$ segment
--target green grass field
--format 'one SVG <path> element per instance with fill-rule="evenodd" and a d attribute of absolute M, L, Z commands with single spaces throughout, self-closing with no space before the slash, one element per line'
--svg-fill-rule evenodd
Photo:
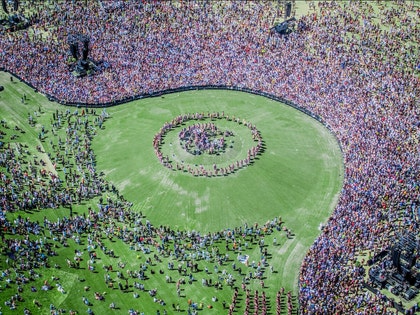
<path fill-rule="evenodd" d="M 263 97 L 239 92 L 216 90 L 206 90 L 171 94 L 156 98 L 145 99 L 107 109 L 109 116 L 102 129 L 98 128 L 92 144 L 97 160 L 97 172 L 103 172 L 107 180 L 116 186 L 125 199 L 133 203 L 132 210 L 141 213 L 156 226 L 163 225 L 182 231 L 216 232 L 257 223 L 261 225 L 274 218 L 281 217 L 285 225 L 295 235 L 288 239 L 283 231 L 275 231 L 264 236 L 273 273 L 266 269 L 264 283 L 270 306 L 274 307 L 275 293 L 282 287 L 297 294 L 297 278 L 301 262 L 307 250 L 319 233 L 320 224 L 326 221 L 335 206 L 342 183 L 343 164 L 340 150 L 334 136 L 321 124 L 298 110 Z M 165 276 L 169 275 L 176 281 L 179 276 L 177 270 L 167 270 L 168 261 L 185 266 L 185 261 L 168 256 L 148 267 L 147 271 L 163 269 L 164 274 L 151 274 L 144 282 L 146 289 L 158 288 L 158 297 L 165 300 L 167 306 L 157 305 L 147 293 L 141 292 L 139 298 L 133 298 L 133 279 L 129 279 L 130 289 L 123 291 L 106 287 L 104 280 L 105 272 L 101 266 L 113 264 L 114 268 L 111 278 L 116 278 L 116 265 L 124 261 L 125 270 L 136 270 L 152 255 L 133 250 L 119 238 L 103 239 L 106 246 L 115 250 L 116 258 L 111 257 L 98 250 L 95 272 L 87 271 L 86 235 L 81 235 L 81 244 L 69 239 L 67 248 L 48 238 L 55 245 L 58 255 L 50 258 L 51 266 L 55 264 L 61 268 L 48 268 L 40 270 L 40 276 L 32 285 L 39 288 L 44 280 L 56 276 L 66 291 L 65 295 L 56 290 L 32 292 L 26 287 L 23 292 L 25 302 L 18 303 L 18 310 L 26 306 L 35 313 L 49 314 L 49 304 L 53 303 L 57 308 L 72 309 L 85 314 L 88 307 L 82 303 L 82 296 L 89 297 L 95 314 L 126 313 L 131 308 L 143 311 L 147 314 L 156 314 L 156 310 L 172 312 L 172 304 L 179 303 L 181 310 L 186 313 L 188 299 L 203 304 L 202 314 L 223 314 L 222 300 L 230 303 L 233 290 L 225 284 L 222 289 L 201 286 L 201 278 L 208 278 L 215 282 L 225 274 L 232 274 L 238 287 L 246 274 L 253 271 L 253 267 L 240 264 L 237 260 L 238 251 L 226 251 L 227 261 L 215 270 L 216 261 L 199 260 L 200 272 L 194 273 L 195 281 L 182 287 L 181 297 L 176 296 L 175 283 L 166 283 Z M 238 117 L 254 124 L 262 135 L 265 149 L 252 164 L 227 176 L 197 177 L 185 172 L 170 170 L 159 163 L 152 146 L 153 137 L 165 123 L 182 114 L 200 112 L 223 112 L 227 115 Z M 0 82 L 6 89 L 0 93 L 0 116 L 10 126 L 3 141 L 9 140 L 17 125 L 26 133 L 19 133 L 16 141 L 27 145 L 31 153 L 36 154 L 35 146 L 40 144 L 47 153 L 52 151 L 51 143 L 56 140 L 50 132 L 42 142 L 37 137 L 42 125 L 49 129 L 51 118 L 55 110 L 64 111 L 68 108 L 52 102 L 16 80 L 11 83 L 9 74 L 1 73 Z M 233 162 L 242 157 L 250 144 L 248 131 L 243 125 L 217 119 L 214 124 L 234 132 L 232 147 L 217 156 L 193 156 L 182 149 L 177 141 L 178 129 L 168 133 L 163 150 L 175 160 L 193 165 Z M 68 209 L 43 210 L 9 214 L 9 219 L 20 214 L 41 221 L 45 215 L 52 221 L 68 215 Z M 249 261 L 260 261 L 258 244 L 249 240 L 247 247 L 241 248 L 241 253 L 249 255 Z M 83 252 L 81 269 L 68 268 L 64 259 L 73 256 L 75 248 Z M 96 207 L 97 198 L 74 206 L 75 214 L 86 213 L 88 206 Z M 5 287 L 3 278 L 1 296 L 3 301 L 16 292 L 16 286 Z M 252 279 L 247 282 L 248 289 L 262 291 L 260 280 Z M 94 291 L 105 292 L 105 301 L 96 301 L 93 297 Z M 242 299 L 235 308 L 241 312 L 244 308 L 244 297 L 241 292 Z M 34 126 L 28 125 L 28 114 L 37 118 Z M 221 251 L 225 251 L 225 241 L 213 244 Z M 31 301 L 36 298 L 43 304 L 39 311 Z M 242 274 L 233 269 L 232 263 L 242 266 Z M 114 301 L 119 309 L 112 311 L 107 306 Z M 24 105 L 20 100 L 24 93 L 28 98 Z M 6 261 L 1 259 L 2 269 L 7 268 Z M 84 291 L 84 286 L 90 286 L 89 291 Z M 65 134 L 62 128 L 57 136 Z M 9 311 L 3 306 L 3 314 Z M 214 295 L 218 301 L 210 300 Z M 203 273 L 206 267 L 210 273 Z"/>
<path fill-rule="evenodd" d="M 128 200 L 133 200 L 141 211 L 151 220 L 186 230 L 211 231 L 245 223 L 263 222 L 281 214 L 293 230 L 299 230 L 302 216 L 308 224 L 318 226 L 326 217 L 331 210 L 340 185 L 341 157 L 335 140 L 324 127 L 309 117 L 292 108 L 258 96 L 229 91 L 194 91 L 167 95 L 163 98 L 154 98 L 115 107 L 107 111 L 112 117 L 95 140 L 94 145 L 98 160 L 98 166 L 120 190 Z M 151 145 L 153 137 L 164 123 L 181 114 L 200 112 L 223 112 L 251 121 L 259 129 L 265 142 L 266 150 L 253 164 L 230 175 L 219 177 L 194 177 L 189 174 L 170 170 L 160 165 Z M 175 158 L 180 160 L 199 159 L 181 149 L 177 151 Z M 236 135 L 234 143 L 247 141 L 246 136 Z M 211 159 L 222 160 L 226 157 L 222 154 Z M 237 157 L 229 156 L 225 159 L 236 161 Z M 178 143 L 174 142 L 168 146 L 179 147 Z M 238 125 L 232 122 L 233 129 Z"/>

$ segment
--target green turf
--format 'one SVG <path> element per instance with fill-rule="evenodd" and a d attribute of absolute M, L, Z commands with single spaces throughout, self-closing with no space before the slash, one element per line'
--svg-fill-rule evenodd
<path fill-rule="evenodd" d="M 265 289 L 274 307 L 275 292 L 283 287 L 297 294 L 297 275 L 304 255 L 319 233 L 319 225 L 326 220 L 335 205 L 341 187 L 343 167 L 341 154 L 334 137 L 319 123 L 295 109 L 263 97 L 239 92 L 213 90 L 178 93 L 156 98 L 146 99 L 107 109 L 110 118 L 106 121 L 102 130 L 98 129 L 93 145 L 97 158 L 97 171 L 103 171 L 107 179 L 117 187 L 127 200 L 133 202 L 133 210 L 142 212 L 154 225 L 167 225 L 176 230 L 219 231 L 257 222 L 261 225 L 267 221 L 280 216 L 295 235 L 288 239 L 283 231 L 264 235 L 270 256 L 269 262 L 275 273 L 266 270 Z M 68 247 L 48 239 L 55 244 L 58 255 L 50 258 L 51 265 L 58 264 L 59 269 L 52 268 L 40 270 L 41 277 L 32 284 L 38 288 L 45 279 L 54 284 L 54 275 L 67 291 L 64 295 L 56 290 L 33 293 L 26 289 L 24 295 L 26 302 L 19 304 L 20 310 L 25 305 L 36 313 L 48 313 L 48 304 L 53 303 L 59 308 L 74 309 L 84 314 L 87 308 L 80 299 L 84 295 L 92 301 L 95 314 L 110 313 L 108 306 L 113 300 L 119 308 L 115 313 L 126 313 L 129 308 L 141 309 L 147 314 L 155 314 L 156 310 L 165 308 L 171 313 L 171 304 L 179 302 L 182 310 L 186 311 L 188 299 L 214 307 L 199 312 L 211 314 L 223 314 L 221 301 L 231 301 L 232 289 L 224 285 L 222 290 L 201 286 L 201 278 L 208 278 L 215 282 L 221 277 L 223 269 L 233 274 L 239 286 L 245 273 L 254 269 L 241 264 L 243 275 L 231 268 L 239 252 L 227 251 L 229 259 L 216 273 L 214 261 L 199 261 L 199 269 L 209 268 L 210 274 L 194 273 L 197 280 L 191 285 L 184 285 L 181 298 L 177 297 L 174 283 L 166 284 L 164 275 L 151 275 L 150 268 L 156 272 L 161 269 L 176 281 L 179 277 L 178 271 L 167 271 L 167 263 L 174 260 L 175 266 L 184 262 L 168 257 L 148 268 L 147 273 L 150 278 L 144 282 L 147 289 L 158 287 L 158 297 L 164 298 L 168 306 L 158 306 L 145 292 L 134 300 L 132 287 L 126 292 L 106 287 L 104 281 L 105 272 L 101 266 L 112 264 L 115 268 L 120 261 L 126 263 L 124 270 L 137 270 L 149 255 L 134 251 L 120 239 L 103 240 L 107 247 L 114 249 L 117 258 L 109 257 L 98 249 L 95 274 L 87 270 L 87 253 L 85 236 L 81 236 L 82 242 L 79 246 L 72 238 L 68 240 Z M 153 137 L 165 123 L 180 114 L 218 111 L 251 122 L 261 133 L 266 148 L 251 165 L 227 176 L 195 177 L 190 174 L 165 168 L 158 162 L 152 146 Z M 27 132 L 18 135 L 18 142 L 27 144 L 31 153 L 39 143 L 48 153 L 56 140 L 50 133 L 42 143 L 37 137 L 43 124 L 49 130 L 52 113 L 56 110 L 65 111 L 64 107 L 49 101 L 20 82 L 10 82 L 9 75 L 2 73 L 0 77 L 0 85 L 5 85 L 5 91 L 0 93 L 0 114 L 10 127 L 7 137 L 14 133 L 13 128 L 16 124 Z M 240 124 L 216 119 L 215 123 L 234 132 L 232 148 L 216 157 L 202 156 L 197 159 L 181 149 L 177 142 L 177 129 L 168 134 L 163 150 L 177 159 L 199 164 L 212 164 L 214 158 L 219 165 L 241 158 L 249 145 L 249 132 Z M 68 215 L 68 209 L 34 211 L 23 215 L 41 221 L 45 214 L 51 221 Z M 83 252 L 81 269 L 68 268 L 64 259 L 73 257 L 75 248 Z M 248 247 L 241 250 L 250 256 L 249 261 L 260 261 L 259 247 L 248 239 Z M 86 212 L 88 206 L 95 207 L 96 199 L 74 206 L 76 213 Z M 5 299 L 17 290 L 15 286 L 2 289 L 1 296 Z M 94 291 L 106 292 L 105 302 L 93 300 Z M 251 290 L 262 290 L 259 281 L 254 279 L 247 284 Z M 34 297 L 44 305 L 41 311 L 31 304 Z M 28 114 L 36 118 L 35 126 L 28 125 Z M 225 245 L 224 241 L 214 245 L 223 251 Z M 243 299 L 236 310 L 244 310 Z M 21 98 L 24 93 L 28 99 L 23 105 Z M 217 296 L 217 302 L 210 301 L 212 296 Z M 272 245 L 274 236 L 277 240 L 277 246 Z M 110 276 L 118 281 L 115 271 Z M 88 292 L 83 291 L 85 286 L 91 287 Z"/>
<path fill-rule="evenodd" d="M 339 176 L 342 170 L 341 154 L 334 138 L 323 126 L 308 116 L 292 108 L 262 97 L 239 92 L 225 91 L 194 91 L 167 95 L 162 98 L 139 101 L 109 109 L 108 112 L 112 117 L 95 140 L 94 147 L 98 157 L 98 166 L 129 200 L 135 201 L 141 211 L 153 220 L 185 229 L 206 231 L 248 223 L 261 222 L 279 215 L 283 216 L 293 230 L 299 229 L 302 217 L 316 228 L 326 217 L 331 210 L 341 183 Z M 223 112 L 248 121 L 255 125 L 260 131 L 266 146 L 265 152 L 251 165 L 228 176 L 216 177 L 194 177 L 187 173 L 166 169 L 159 164 L 151 144 L 153 138 L 163 124 L 181 114 L 200 112 Z M 174 159 L 193 163 L 194 159 L 202 159 L 185 152 L 173 139 L 164 145 L 176 152 Z M 238 159 L 228 153 L 212 158 L 217 161 Z M 237 135 L 233 138 L 236 142 L 247 141 L 246 136 Z M 177 130 L 168 134 L 177 139 Z M 232 122 L 230 128 L 236 128 L 237 124 Z"/>

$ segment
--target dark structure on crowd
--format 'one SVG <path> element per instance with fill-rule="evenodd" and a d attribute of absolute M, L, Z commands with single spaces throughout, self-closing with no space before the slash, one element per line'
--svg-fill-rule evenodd
<path fill-rule="evenodd" d="M 284 21 L 284 22 L 278 24 L 271 28 L 271 32 L 274 32 L 281 35 L 286 35 L 290 34 L 293 30 L 294 26 L 294 22 L 297 20 L 293 17 L 289 19 Z"/>
<path fill-rule="evenodd" d="M 391 251 L 393 266 L 402 277 L 406 281 L 411 285 L 413 285 L 417 288 L 420 288 L 420 243 L 418 238 L 412 231 L 406 235 L 401 236 L 399 242 L 395 245 L 393 247 Z"/>
<path fill-rule="evenodd" d="M 77 35 L 69 34 L 68 37 L 68 41 L 70 52 L 72 57 L 77 60 L 79 57 L 79 44 L 78 37 Z"/>
<path fill-rule="evenodd" d="M 3 11 L 7 14 L 9 14 L 9 11 L 7 5 L 6 0 L 2 0 L 2 5 Z M 18 10 L 19 6 L 19 0 L 14 0 L 13 3 L 13 10 L 16 11 Z"/>
<path fill-rule="evenodd" d="M 285 20 L 295 16 L 296 7 L 295 4 L 296 0 L 277 0 L 278 2 L 279 7 L 281 7 L 283 13 L 283 17 Z"/>
<path fill-rule="evenodd" d="M 420 239 L 416 233 L 410 231 L 403 235 L 397 235 L 395 244 L 388 251 L 383 251 L 367 262 L 370 266 L 369 273 L 369 279 L 365 286 L 372 291 L 376 291 L 375 287 L 380 290 L 387 290 L 397 297 L 409 302 L 418 294 L 420 287 Z"/>
<path fill-rule="evenodd" d="M 292 1 L 288 1 L 284 3 L 284 18 L 286 18 L 286 19 L 291 17 L 292 15 L 292 8 L 294 5 L 294 1 L 292 5 Z"/>
<path fill-rule="evenodd" d="M 92 74 L 100 69 L 98 67 L 91 59 L 88 59 L 90 38 L 86 35 L 80 34 L 68 34 L 68 42 L 70 54 L 69 65 L 70 70 L 75 76 L 80 77 Z M 81 55 L 80 52 L 80 45 L 81 47 Z"/>
<path fill-rule="evenodd" d="M 30 26 L 30 22 L 22 13 L 18 13 L 19 6 L 19 2 L 18 0 L 14 0 L 13 3 L 13 13 L 10 13 L 9 9 L 8 8 L 6 0 L 2 0 L 2 8 L 4 12 L 5 12 L 7 16 L 1 19 L 0 20 L 0 31 L 5 31 L 11 32 L 21 30 L 26 28 Z"/>
<path fill-rule="evenodd" d="M 295 0 L 278 0 L 278 5 L 281 9 L 283 13 L 283 17 L 284 21 L 273 26 L 270 30 L 272 33 L 276 33 L 282 35 L 286 35 L 292 32 L 293 30 L 295 20 L 296 22 L 295 15 Z"/>

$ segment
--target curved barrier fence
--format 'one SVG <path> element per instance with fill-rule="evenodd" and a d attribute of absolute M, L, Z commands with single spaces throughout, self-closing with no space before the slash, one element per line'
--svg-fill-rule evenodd
<path fill-rule="evenodd" d="M 335 136 L 335 135 L 330 125 L 319 116 L 300 106 L 281 97 L 272 94 L 257 90 L 254 90 L 242 87 L 219 85 L 200 85 L 196 86 L 189 86 L 181 87 L 137 95 L 125 99 L 112 101 L 114 102 L 100 103 L 67 102 L 45 93 L 41 93 L 44 95 L 51 101 L 53 101 L 63 105 L 76 107 L 99 108 L 110 107 L 124 104 L 136 100 L 153 97 L 158 97 L 167 94 L 189 91 L 196 90 L 208 90 L 212 89 L 217 90 L 228 90 L 239 91 L 253 94 L 266 97 L 276 101 L 281 102 L 298 110 L 306 114 L 320 122 Z M 23 80 L 17 75 L 1 67 L 0 71 L 9 73 L 28 85 L 36 91 L 38 90 L 31 84 Z M 340 147 L 341 152 L 343 153 L 340 142 L 337 141 Z"/>

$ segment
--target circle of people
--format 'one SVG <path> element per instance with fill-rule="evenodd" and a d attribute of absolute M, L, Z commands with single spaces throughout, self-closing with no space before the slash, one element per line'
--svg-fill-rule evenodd
<path fill-rule="evenodd" d="M 237 117 L 227 115 L 223 112 L 217 112 L 213 113 L 190 113 L 176 116 L 171 122 L 166 122 L 153 139 L 153 145 L 155 153 L 160 163 L 164 166 L 170 169 L 180 171 L 187 172 L 195 176 L 205 176 L 209 177 L 216 176 L 224 176 L 232 173 L 251 164 L 257 155 L 261 154 L 263 142 L 261 134 L 256 127 L 244 119 L 242 120 Z M 226 166 L 220 166 L 214 163 L 211 169 L 201 165 L 197 166 L 183 161 L 176 162 L 162 152 L 162 148 L 165 137 L 169 132 L 181 126 L 185 123 L 192 120 L 205 120 L 207 119 L 213 120 L 216 119 L 223 119 L 237 123 L 246 127 L 251 131 L 251 137 L 253 142 L 257 142 L 256 145 L 248 149 L 246 157 L 230 163 Z M 202 123 L 196 123 L 181 129 L 179 133 L 180 144 L 186 151 L 198 156 L 204 152 L 212 154 L 220 153 L 224 148 L 225 144 L 225 137 L 232 136 L 232 132 L 227 130 L 223 132 L 219 131 L 215 124 L 211 122 L 206 122 Z M 222 136 L 220 139 L 212 140 L 209 139 L 218 133 Z"/>
<path fill-rule="evenodd" d="M 210 154 L 210 155 L 223 153 L 226 147 L 225 137 L 233 136 L 233 132 L 227 131 L 223 132 L 213 123 L 205 123 L 203 124 L 197 123 L 182 129 L 179 135 L 180 145 L 188 152 L 194 155 L 200 155 L 206 153 Z"/>

